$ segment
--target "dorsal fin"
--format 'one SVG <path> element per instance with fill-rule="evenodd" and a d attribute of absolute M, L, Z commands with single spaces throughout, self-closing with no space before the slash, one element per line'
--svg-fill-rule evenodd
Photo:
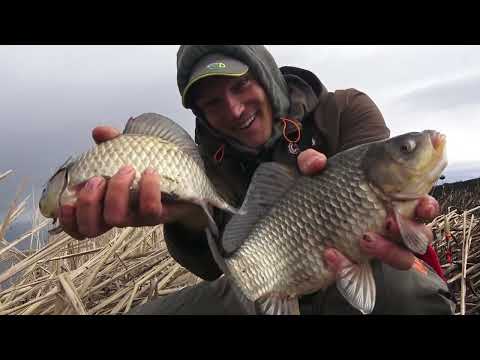
<path fill-rule="evenodd" d="M 233 254 L 243 243 L 250 233 L 253 227 L 269 210 L 278 200 L 292 185 L 299 173 L 296 170 L 280 163 L 268 162 L 260 165 L 255 172 L 253 176 L 242 206 L 240 212 L 245 214 L 235 215 L 226 226 L 222 240 L 222 247 L 226 256 Z"/>
<path fill-rule="evenodd" d="M 133 134 L 155 136 L 172 143 L 179 147 L 183 151 L 192 157 L 197 164 L 204 168 L 203 160 L 202 160 L 197 146 L 192 138 L 186 130 L 169 118 L 159 114 L 153 113 L 144 113 L 135 118 L 130 118 L 127 123 L 122 134 Z"/>

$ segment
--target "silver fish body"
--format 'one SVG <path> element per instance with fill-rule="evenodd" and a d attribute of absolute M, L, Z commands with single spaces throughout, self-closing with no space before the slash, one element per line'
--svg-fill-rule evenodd
<path fill-rule="evenodd" d="M 108 178 L 112 177 L 122 166 L 129 164 L 135 169 L 135 178 L 131 188 L 133 200 L 138 189 L 138 183 L 143 172 L 149 168 L 154 170 L 160 175 L 160 185 L 162 193 L 167 194 L 170 199 L 194 203 L 202 207 L 205 211 L 213 227 L 215 227 L 208 206 L 213 206 L 234 213 L 238 212 L 219 193 L 206 175 L 202 160 L 195 144 L 188 134 L 171 120 L 157 114 L 147 113 L 128 121 L 124 133 L 113 139 L 99 144 L 61 167 L 50 179 L 39 203 L 40 210 L 44 216 L 55 218 L 61 205 L 67 203 L 75 203 L 78 188 L 91 178 L 97 176 Z"/>
<path fill-rule="evenodd" d="M 175 145 L 154 136 L 131 134 L 126 134 L 101 144 L 81 155 L 69 169 L 69 187 L 74 187 L 95 176 L 111 177 L 124 165 L 129 164 L 135 169 L 135 178 L 131 188 L 136 191 L 142 173 L 148 168 L 154 169 L 160 175 L 162 192 L 167 193 L 173 198 L 194 202 L 203 199 L 220 208 L 230 209 L 229 205 L 219 196 L 206 175 L 204 169 L 187 154 Z"/>
<path fill-rule="evenodd" d="M 281 165 L 273 163 L 262 164 L 254 175 L 242 209 L 247 215 L 235 215 L 226 227 L 223 237 L 219 242 L 210 236 L 209 243 L 216 260 L 233 283 L 240 296 L 255 304 L 257 313 L 276 314 L 298 314 L 298 297 L 324 289 L 336 282 L 340 292 L 352 305 L 364 313 L 370 313 L 373 309 L 376 295 L 373 277 L 368 258 L 360 249 L 360 240 L 366 232 L 385 234 L 385 220 L 389 214 L 396 215 L 407 248 L 417 247 L 425 251 L 428 244 L 428 235 L 421 231 L 417 233 L 410 221 L 419 198 L 427 193 L 446 165 L 444 148 L 445 136 L 432 131 L 426 131 L 371 144 L 361 145 L 341 153 L 329 159 L 325 170 L 314 176 L 302 176 Z M 324 258 L 325 247 L 334 247 L 350 259 L 354 265 L 344 270 L 338 279 L 328 268 Z"/>
<path fill-rule="evenodd" d="M 333 164 L 334 171 L 326 170 L 322 176 L 314 177 L 301 177 L 261 221 L 256 224 L 251 234 L 239 250 L 226 263 L 246 296 L 251 300 L 256 300 L 266 294 L 284 292 L 288 295 L 305 294 L 330 285 L 334 280 L 331 272 L 327 270 L 323 256 L 326 245 L 333 246 L 355 262 L 363 262 L 367 260 L 360 250 L 358 239 L 368 231 L 382 232 L 387 212 L 384 204 L 371 189 L 365 176 L 357 164 L 365 149 L 360 149 L 349 153 Z"/>

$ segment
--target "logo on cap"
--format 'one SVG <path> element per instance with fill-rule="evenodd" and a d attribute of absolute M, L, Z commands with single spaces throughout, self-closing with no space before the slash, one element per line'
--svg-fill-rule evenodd
<path fill-rule="evenodd" d="M 227 66 L 223 63 L 221 62 L 214 62 L 216 63 L 212 63 L 206 66 L 208 70 L 217 70 L 225 68 Z"/>

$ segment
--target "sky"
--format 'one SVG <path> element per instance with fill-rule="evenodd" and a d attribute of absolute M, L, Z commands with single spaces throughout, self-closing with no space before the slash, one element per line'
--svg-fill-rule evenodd
<path fill-rule="evenodd" d="M 0 45 L 0 174 L 10 169 L 15 172 L 0 182 L 0 217 L 5 212 L 20 183 L 25 181 L 27 192 L 33 191 L 36 196 L 53 171 L 71 155 L 77 155 L 93 146 L 91 131 L 97 125 L 109 125 L 122 129 L 129 117 L 148 112 L 156 112 L 172 118 L 193 135 L 194 119 L 190 112 L 182 107 L 176 83 L 176 53 L 179 45 L 117 45 L 113 46 L 93 45 Z M 329 90 L 356 88 L 368 94 L 379 107 L 393 136 L 406 132 L 434 129 L 447 135 L 448 147 L 449 169 L 468 168 L 467 177 L 480 177 L 480 154 L 477 143 L 480 132 L 480 46 L 447 46 L 397 45 L 393 46 L 299 45 L 266 45 L 280 66 L 287 65 L 305 68 L 315 73 Z"/>

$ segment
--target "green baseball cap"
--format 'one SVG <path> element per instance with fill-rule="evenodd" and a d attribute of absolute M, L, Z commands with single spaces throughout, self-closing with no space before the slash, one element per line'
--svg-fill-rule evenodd
<path fill-rule="evenodd" d="M 214 53 L 216 54 L 209 54 L 199 60 L 193 68 L 188 82 L 182 94 L 182 102 L 184 107 L 188 108 L 187 94 L 190 88 L 199 80 L 212 76 L 226 76 L 239 77 L 244 75 L 248 72 L 249 68 L 248 66 L 240 61 L 222 54 Z"/>

